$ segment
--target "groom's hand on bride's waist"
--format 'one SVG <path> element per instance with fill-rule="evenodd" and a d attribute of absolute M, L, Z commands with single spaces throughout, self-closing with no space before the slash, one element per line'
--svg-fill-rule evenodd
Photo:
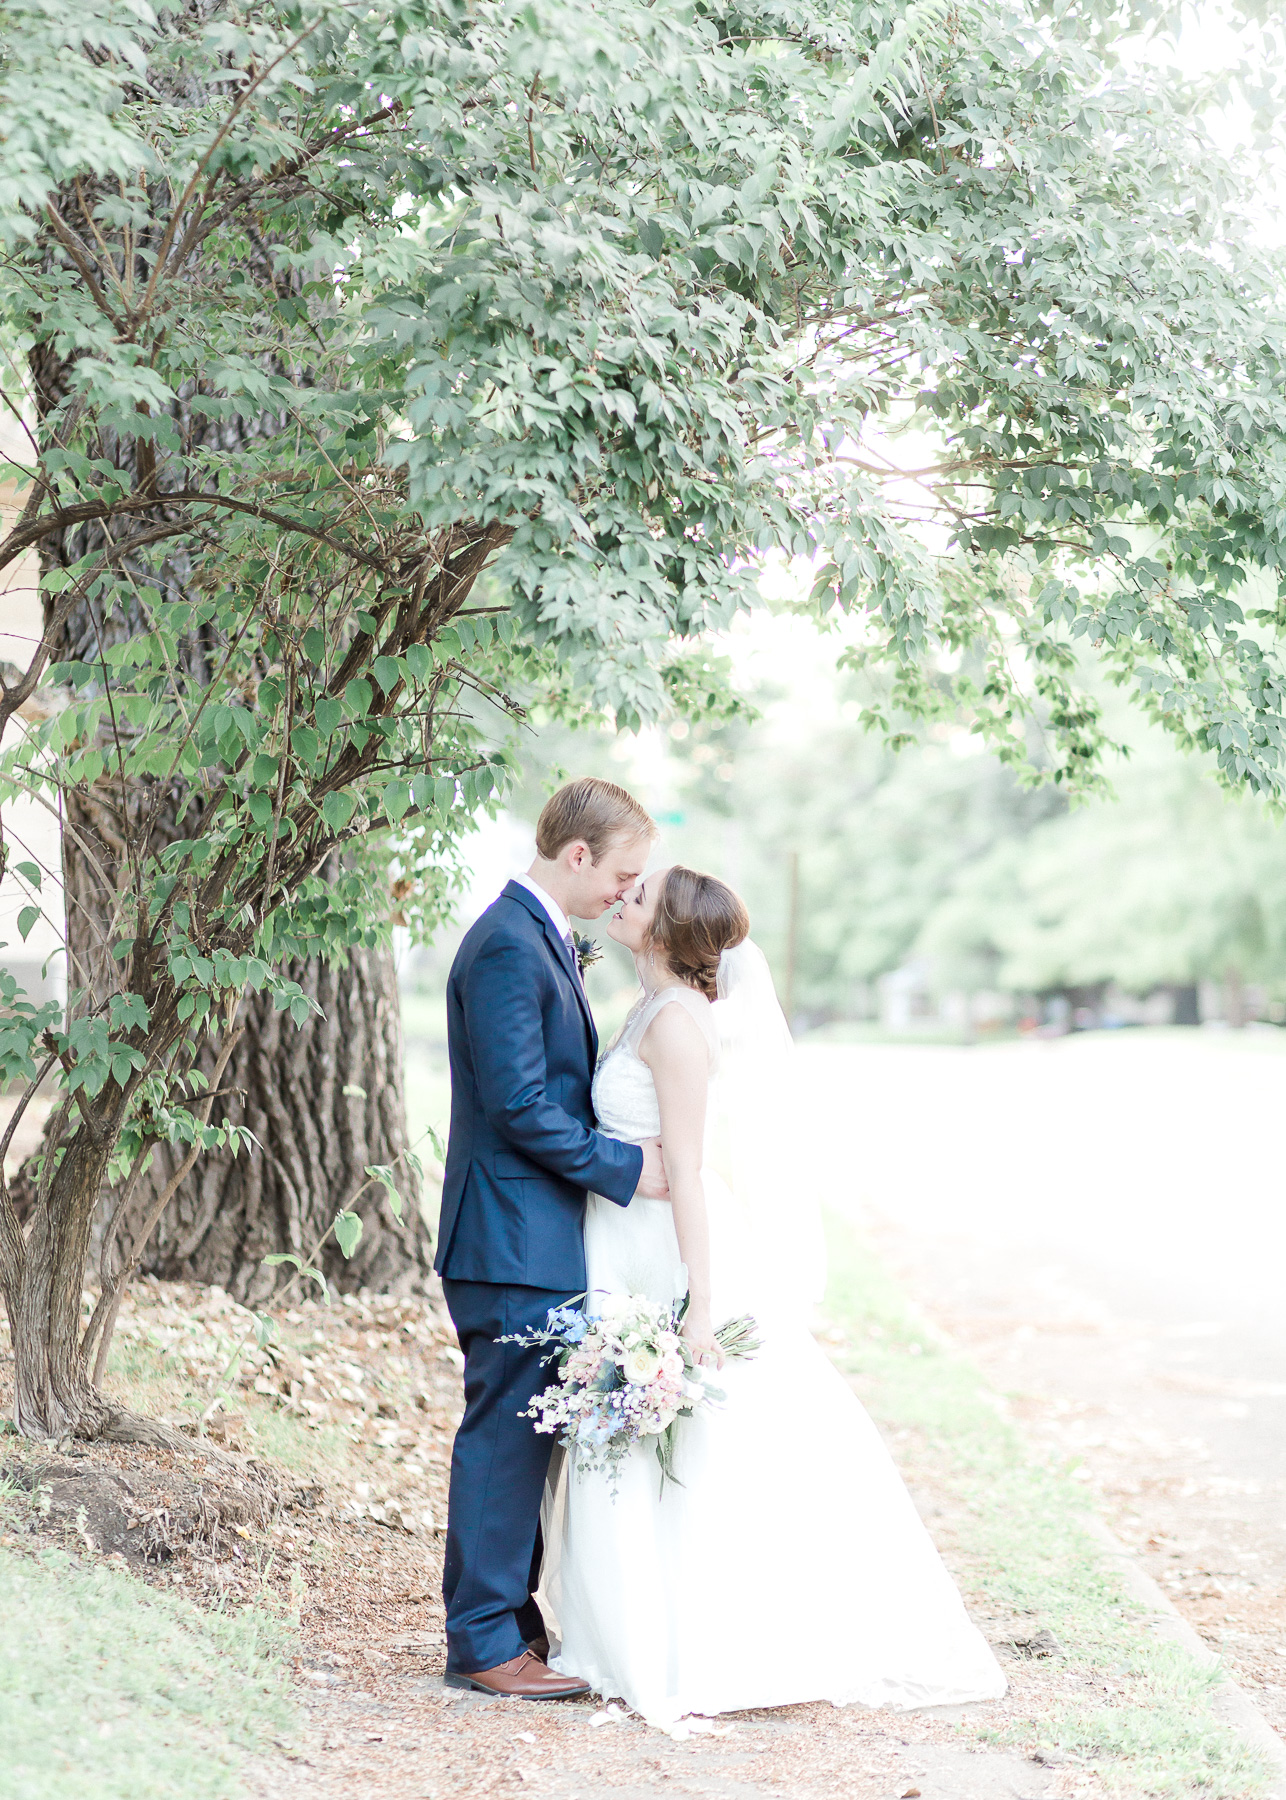
<path fill-rule="evenodd" d="M 635 1192 L 635 1197 L 665 1200 L 671 1198 L 659 1139 L 644 1140 L 640 1147 L 643 1153 L 643 1167 Z"/>

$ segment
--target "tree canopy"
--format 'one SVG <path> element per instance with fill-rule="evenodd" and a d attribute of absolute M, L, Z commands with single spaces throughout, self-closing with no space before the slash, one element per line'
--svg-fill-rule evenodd
<path fill-rule="evenodd" d="M 386 933 L 392 904 L 425 931 L 441 916 L 458 839 L 505 782 L 504 723 L 535 693 L 557 709 L 612 709 L 620 722 L 727 703 L 703 636 L 751 601 L 764 552 L 812 560 L 815 610 L 842 607 L 865 621 L 855 656 L 893 671 L 888 719 L 963 706 L 1006 756 L 1023 756 L 1023 718 L 1040 711 L 1051 779 L 1086 784 L 1104 740 L 1099 709 L 1076 683 L 1075 640 L 1094 641 L 1179 738 L 1213 750 L 1227 779 L 1276 792 L 1281 782 L 1282 318 L 1273 273 L 1250 249 L 1237 180 L 1201 135 L 1194 94 L 1114 52 L 1129 16 L 1071 5 L 665 0 L 406 0 L 377 8 L 336 0 L 239 8 L 214 0 L 151 10 L 145 0 L 9 1 L 0 24 L 0 337 L 15 358 L 4 391 L 30 430 L 22 515 L 0 547 L 0 568 L 41 553 L 44 641 L 0 692 L 0 726 L 44 689 L 43 715 L 0 757 L 0 795 L 93 796 L 115 819 L 100 986 L 58 1019 L 7 992 L 0 1075 L 28 1079 L 56 1065 L 64 1094 L 28 1239 L 0 1194 L 0 1277 L 14 1306 L 32 1257 L 62 1257 L 51 1316 L 21 1335 L 19 1416 L 46 1431 L 80 1417 L 85 1397 L 48 1354 L 67 1334 L 92 1192 L 159 1133 L 202 1133 L 185 1088 L 201 1036 L 231 1023 L 247 985 L 305 1010 L 281 964 Z M 871 422 L 916 424 L 935 448 L 912 505 L 872 443 Z M 1248 621 L 1237 595 L 1253 573 L 1269 597 Z M 937 554 L 920 515 L 947 528 Z"/>

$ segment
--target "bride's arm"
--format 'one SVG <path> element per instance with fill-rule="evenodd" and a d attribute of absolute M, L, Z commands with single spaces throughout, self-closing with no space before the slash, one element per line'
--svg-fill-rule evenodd
<path fill-rule="evenodd" d="M 715 1340 L 712 1320 L 709 1226 L 701 1173 L 709 1074 L 709 1051 L 701 1029 L 680 1004 L 663 1005 L 644 1034 L 637 1052 L 652 1072 L 659 1104 L 662 1150 L 680 1253 L 687 1268 L 690 1298 L 682 1333 L 699 1360 L 710 1358 L 720 1367 L 725 1357 Z"/>

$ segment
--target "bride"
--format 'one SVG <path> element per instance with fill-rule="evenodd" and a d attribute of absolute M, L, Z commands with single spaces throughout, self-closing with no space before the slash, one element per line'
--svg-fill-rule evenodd
<path fill-rule="evenodd" d="M 632 1293 L 667 1302 L 688 1288 L 684 1334 L 727 1397 L 680 1423 L 674 1482 L 661 1486 L 651 1444 L 636 1444 L 621 1467 L 618 1487 L 563 1460 L 546 1493 L 540 1603 L 550 1631 L 552 1668 L 580 1676 L 665 1729 L 687 1716 L 819 1700 L 901 1708 L 999 1698 L 1007 1684 L 988 1646 L 971 1622 L 873 1424 L 806 1326 L 821 1266 L 817 1214 L 790 1168 L 789 1035 L 741 900 L 718 879 L 676 866 L 639 882 L 608 931 L 634 954 L 644 991 L 594 1077 L 594 1100 L 602 1132 L 629 1141 L 661 1136 L 672 1201 L 636 1198 L 626 1209 L 590 1196 L 585 1227 L 589 1311 L 608 1293 Z M 753 1312 L 763 1345 L 754 1358 L 724 1361 L 714 1333 L 726 1319 Z"/>

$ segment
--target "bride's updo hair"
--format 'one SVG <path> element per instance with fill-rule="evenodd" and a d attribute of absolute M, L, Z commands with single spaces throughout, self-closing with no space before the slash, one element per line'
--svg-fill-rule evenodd
<path fill-rule="evenodd" d="M 746 907 L 738 895 L 720 879 L 676 864 L 664 873 L 648 935 L 649 947 L 661 950 L 674 973 L 711 1000 L 716 999 L 719 958 L 724 950 L 740 944 L 749 934 L 750 922 Z"/>

